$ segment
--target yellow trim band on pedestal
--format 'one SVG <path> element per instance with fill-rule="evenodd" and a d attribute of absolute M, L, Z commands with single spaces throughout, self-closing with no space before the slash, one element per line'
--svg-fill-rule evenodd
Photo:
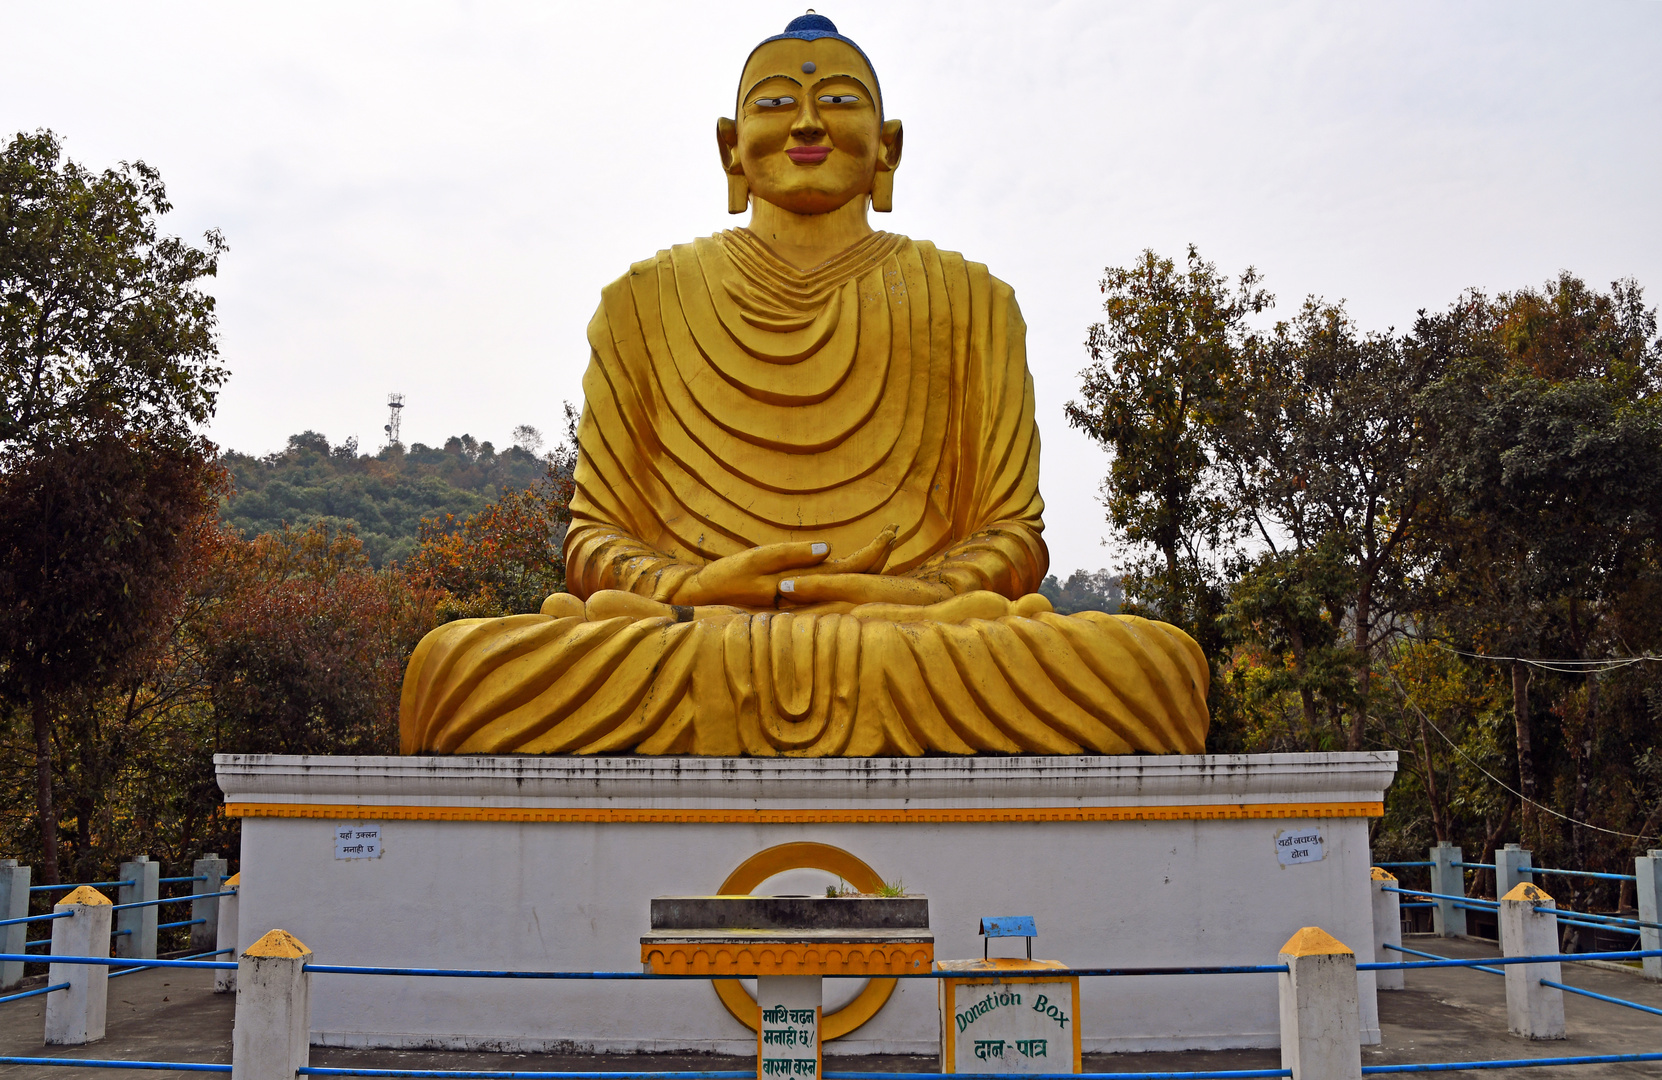
<path fill-rule="evenodd" d="M 775 976 L 832 974 L 880 976 L 928 972 L 934 959 L 932 943 L 900 943 L 888 944 L 791 942 L 751 944 L 733 943 L 654 943 L 641 945 L 641 960 L 654 974 Z"/>
<path fill-rule="evenodd" d="M 942 823 L 1303 819 L 1382 817 L 1383 802 L 1343 802 L 1003 808 L 943 808 L 909 807 L 861 809 L 825 808 L 708 808 L 674 809 L 616 807 L 588 808 L 554 807 L 494 807 L 228 802 L 225 809 L 229 817 L 326 818 L 361 820 L 408 820 L 628 824 L 633 823 L 829 824 L 854 823 Z"/>

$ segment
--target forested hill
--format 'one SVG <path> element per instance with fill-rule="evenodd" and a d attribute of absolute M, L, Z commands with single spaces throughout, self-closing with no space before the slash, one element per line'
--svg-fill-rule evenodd
<path fill-rule="evenodd" d="M 233 452 L 221 458 L 234 480 L 234 493 L 222 506 L 221 516 L 246 537 L 323 520 L 351 527 L 363 543 L 366 555 L 377 569 L 414 551 L 421 519 L 453 514 L 460 518 L 480 510 L 508 489 L 528 487 L 544 475 L 545 462 L 535 449 L 517 445 L 501 452 L 466 435 L 449 438 L 442 448 L 416 443 L 407 448 L 389 447 L 372 456 L 359 453 L 354 439 L 332 447 L 324 435 L 309 431 L 290 437 L 286 449 L 260 458 Z"/>

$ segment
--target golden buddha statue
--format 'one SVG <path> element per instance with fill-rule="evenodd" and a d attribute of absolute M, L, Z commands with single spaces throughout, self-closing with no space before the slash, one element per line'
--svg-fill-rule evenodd
<path fill-rule="evenodd" d="M 1207 726 L 1208 665 L 1195 642 L 1175 626 L 1096 612 L 1059 616 L 1036 590 L 1046 572 L 1034 391 L 1025 360 L 1024 325 L 1010 287 L 956 253 L 870 228 L 867 210 L 890 211 L 903 126 L 884 116 L 878 80 L 863 51 L 812 12 L 755 48 L 742 70 L 735 118 L 717 122 L 731 213 L 752 209 L 750 225 L 660 252 L 605 288 L 593 321 L 566 555 L 568 592 L 549 597 L 539 614 L 451 621 L 420 642 L 406 673 L 401 712 L 402 752 L 866 756 L 919 754 L 1201 752 Z"/>

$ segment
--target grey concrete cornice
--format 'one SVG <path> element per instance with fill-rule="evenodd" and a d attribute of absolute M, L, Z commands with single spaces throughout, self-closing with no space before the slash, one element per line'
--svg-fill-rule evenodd
<path fill-rule="evenodd" d="M 215 755 L 218 782 L 228 802 L 491 807 L 809 808 L 1141 806 L 1319 802 L 1380 802 L 1396 771 L 1395 751 L 1248 755 L 931 757 L 921 758 L 759 758 L 499 756 L 343 756 Z"/>

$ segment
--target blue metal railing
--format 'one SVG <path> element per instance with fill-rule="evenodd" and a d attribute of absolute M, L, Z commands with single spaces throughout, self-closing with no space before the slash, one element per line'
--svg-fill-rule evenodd
<path fill-rule="evenodd" d="M 146 967 L 164 967 L 236 970 L 237 964 L 233 962 L 219 962 L 181 959 L 177 960 L 59 955 L 44 956 L 25 954 L 0 953 L 0 961 L 11 961 L 22 960 L 31 963 L 42 963 L 94 965 L 123 968 Z"/>
<path fill-rule="evenodd" d="M 231 1064 L 187 1063 L 115 1060 L 109 1059 L 10 1057 L 0 1057 L 0 1064 L 19 1064 L 53 1066 L 77 1066 L 85 1068 L 94 1068 L 228 1073 L 232 1071 Z"/>
<path fill-rule="evenodd" d="M 1466 1071 L 1611 1063 L 1662 1061 L 1662 1053 L 1638 1053 L 1568 1057 L 1395 1065 L 1365 1066 L 1361 1070 L 1364 1075 L 1396 1073 Z"/>
<path fill-rule="evenodd" d="M 0 926 L 23 924 L 73 917 L 74 911 L 56 912 L 39 915 L 0 920 Z"/>
<path fill-rule="evenodd" d="M 43 995 L 59 990 L 68 988 L 70 984 L 66 982 L 38 988 L 23 992 L 0 997 L 0 1003 Z"/>
<path fill-rule="evenodd" d="M 158 931 L 166 929 L 184 927 L 195 925 L 204 925 L 208 921 L 204 918 L 197 919 L 158 924 L 156 928 Z"/>
<path fill-rule="evenodd" d="M 1519 867 L 1518 872 L 1522 874 L 1551 874 L 1565 876 L 1576 876 L 1610 880 L 1633 881 L 1637 880 L 1635 875 L 1559 869 L 1535 867 Z"/>
<path fill-rule="evenodd" d="M 567 980 L 579 981 L 596 980 L 635 981 L 662 980 L 733 980 L 754 978 L 755 974 L 655 973 L 640 971 L 558 971 L 428 968 L 331 965 L 307 963 L 303 969 L 309 973 L 388 976 Z M 1237 965 L 1227 966 L 1108 968 L 1063 968 L 1045 969 L 1045 977 L 1109 977 L 1187 975 L 1261 974 L 1288 972 L 1287 965 Z M 937 971 L 872 975 L 868 973 L 847 973 L 825 974 L 828 979 L 867 979 L 875 977 L 905 979 L 934 979 L 962 977 L 962 973 Z"/>
<path fill-rule="evenodd" d="M 85 886 L 94 888 L 115 887 L 131 883 L 123 881 L 103 881 L 101 882 L 69 883 L 50 885 L 31 886 L 30 892 L 69 891 Z"/>
<path fill-rule="evenodd" d="M 112 979 L 130 974 L 153 967 L 166 965 L 171 966 L 171 962 L 164 962 L 145 960 L 134 966 L 124 966 L 122 969 L 109 974 L 108 978 Z M 187 961 L 233 953 L 233 949 L 228 948 L 192 954 L 178 959 Z M 235 968 L 236 964 L 227 962 L 221 966 Z"/>
<path fill-rule="evenodd" d="M 1474 903 L 1486 906 L 1479 910 L 1498 910 L 1498 902 L 1481 898 L 1469 897 L 1458 895 L 1436 893 L 1425 890 L 1403 889 L 1390 886 L 1382 886 L 1381 891 L 1397 893 L 1417 897 L 1430 897 L 1436 900 L 1450 900 L 1455 901 L 1457 905 Z"/>
<path fill-rule="evenodd" d="M 119 904 L 110 906 L 112 911 L 131 909 L 175 903 L 185 903 L 203 899 L 235 895 L 237 890 L 228 890 L 214 893 L 200 894 L 189 894 L 173 897 Z"/>
<path fill-rule="evenodd" d="M 1484 965 L 1508 965 L 1556 962 L 1581 962 L 1589 960 L 1626 960 L 1662 956 L 1662 950 L 1568 954 L 1547 954 L 1513 957 L 1489 957 L 1473 959 L 1449 958 L 1396 945 L 1386 943 L 1381 946 L 1389 950 L 1431 958 L 1427 961 L 1379 962 L 1357 963 L 1357 970 L 1408 970 L 1430 968 L 1472 967 L 1493 973 L 1504 974 L 1498 968 L 1492 969 Z"/>
<path fill-rule="evenodd" d="M 1556 914 L 1562 919 L 1566 916 L 1614 926 L 1641 927 L 1645 928 L 1662 929 L 1662 924 L 1617 916 L 1610 916 L 1579 912 L 1566 909 L 1548 908 L 1536 906 L 1533 911 Z"/>
<path fill-rule="evenodd" d="M 1483 964 L 1496 962 L 1485 957 L 1484 963 L 1463 961 L 1384 942 L 1381 947 L 1389 950 L 1427 958 L 1439 962 L 1430 966 L 1464 967 L 1468 966 L 1490 974 L 1505 975 L 1500 968 L 1485 966 Z M 1357 969 L 1362 970 L 1361 963 Z"/>
<path fill-rule="evenodd" d="M 1540 984 L 1559 989 L 1563 991 L 1626 1007 L 1662 1017 L 1662 1010 L 1623 999 L 1600 994 L 1543 978 L 1539 980 Z"/>
<path fill-rule="evenodd" d="M 500 1071 L 389 1069 L 307 1066 L 296 1070 L 300 1075 L 424 1078 L 447 1078 L 451 1080 L 579 1080 L 747 1080 L 756 1076 L 756 1069 L 646 1072 L 552 1071 Z M 1102 1072 L 1025 1074 L 1024 1080 L 1242 1080 L 1292 1076 L 1290 1069 L 1255 1069 L 1164 1072 Z M 822 1080 L 916 1080 L 932 1074 L 833 1070 L 820 1073 Z M 1009 1080 L 1010 1074 L 957 1073 L 956 1080 Z"/>

